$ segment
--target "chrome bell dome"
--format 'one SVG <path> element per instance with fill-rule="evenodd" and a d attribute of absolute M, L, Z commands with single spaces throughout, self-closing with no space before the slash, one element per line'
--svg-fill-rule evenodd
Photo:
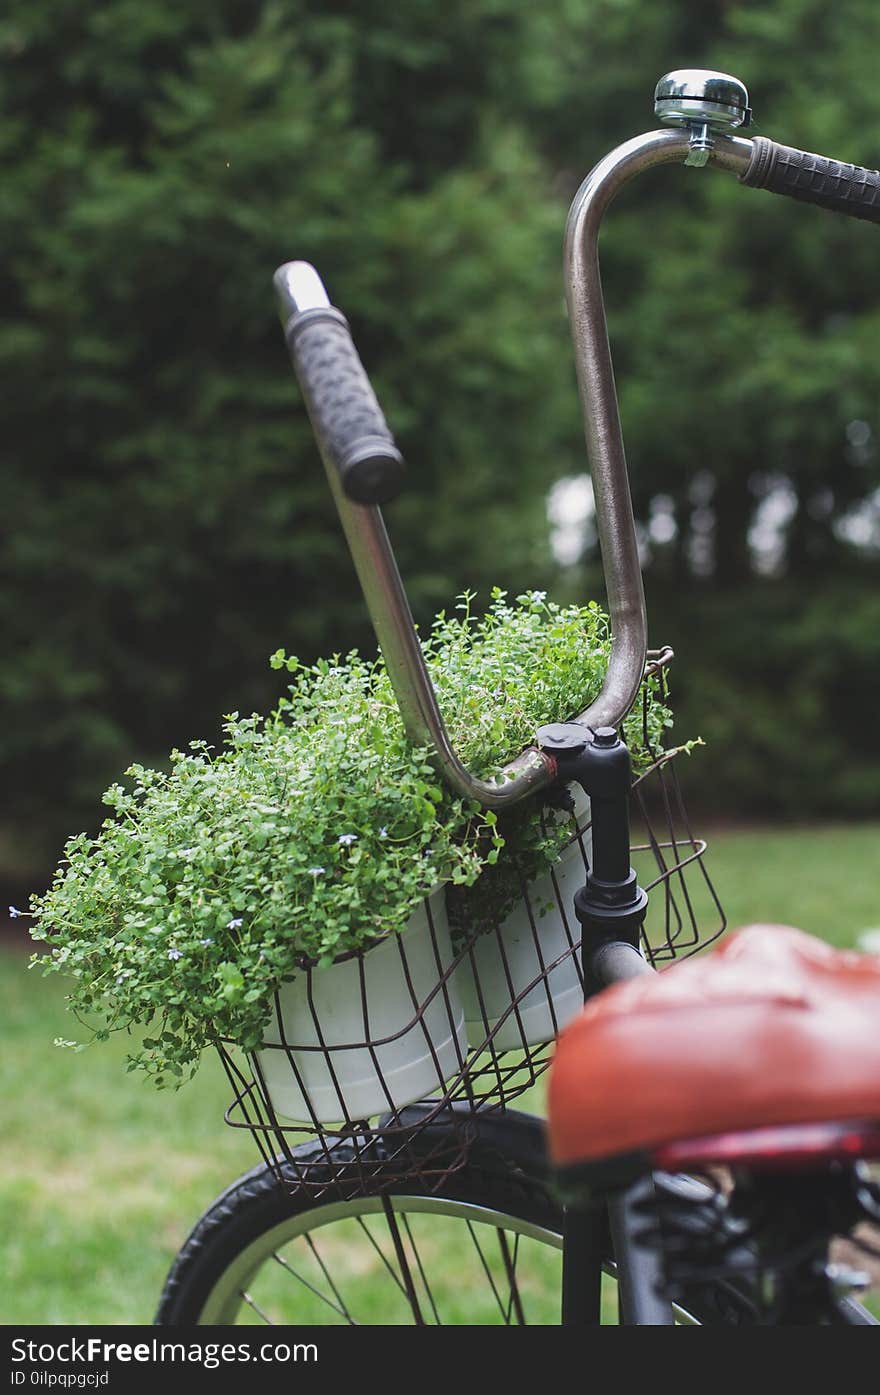
<path fill-rule="evenodd" d="M 675 125 L 706 125 L 716 132 L 749 126 L 752 116 L 746 87 L 740 80 L 730 74 L 700 69 L 680 69 L 665 74 L 657 84 L 654 96 L 655 113 L 660 120 Z"/>

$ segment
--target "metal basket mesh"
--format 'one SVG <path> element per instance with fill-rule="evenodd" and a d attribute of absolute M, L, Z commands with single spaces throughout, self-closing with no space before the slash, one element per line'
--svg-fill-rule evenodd
<path fill-rule="evenodd" d="M 418 926 L 347 958 L 344 967 L 353 1015 L 340 1024 L 331 983 L 337 970 L 304 969 L 297 977 L 298 1008 L 292 1026 L 284 990 L 275 996 L 271 1023 L 260 1050 L 248 1056 L 226 1041 L 218 1046 L 234 1094 L 225 1120 L 252 1133 L 264 1159 L 285 1183 L 319 1195 L 331 1186 L 336 1194 L 416 1177 L 429 1190 L 465 1160 L 477 1113 L 504 1110 L 535 1086 L 551 1061 L 554 1037 L 584 999 L 579 926 L 573 911 L 573 889 L 582 884 L 589 866 L 590 828 L 588 816 L 569 813 L 570 833 L 552 873 L 531 883 L 516 872 L 515 907 L 475 934 L 453 897 L 448 908 L 441 892 L 424 903 Z M 675 752 L 650 751 L 645 707 L 642 736 L 652 763 L 633 783 L 633 864 L 650 901 L 642 938 L 645 957 L 658 968 L 711 942 L 725 930 L 724 914 L 705 867 L 706 843 L 692 833 L 677 776 Z M 395 1006 L 390 1025 L 380 1025 L 375 1010 L 377 991 L 390 985 Z M 647 672 L 664 677 L 672 652 L 652 652 Z"/>

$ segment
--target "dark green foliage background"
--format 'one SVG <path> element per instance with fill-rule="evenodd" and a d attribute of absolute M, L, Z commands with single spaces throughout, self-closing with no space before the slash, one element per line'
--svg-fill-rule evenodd
<path fill-rule="evenodd" d="M 773 6 L 625 0 L 403 0 L 392 7 L 374 0 L 104 0 L 12 0 L 0 22 L 3 458 L 0 871 L 11 886 L 44 880 L 66 832 L 98 821 L 98 794 L 133 758 L 155 763 L 192 736 L 215 737 L 223 711 L 267 710 L 284 686 L 265 661 L 279 644 L 307 659 L 371 639 L 273 311 L 271 271 L 291 255 L 314 260 L 343 309 L 411 466 L 411 487 L 388 516 L 417 615 L 424 621 L 465 587 L 548 585 L 561 599 L 602 594 L 595 559 L 559 575 L 548 544 L 543 498 L 553 481 L 586 468 L 559 268 L 565 209 L 581 178 L 608 147 L 653 123 L 650 95 L 660 72 L 690 63 L 731 70 L 747 80 L 762 133 L 869 165 L 880 165 L 879 11 L 871 0 L 776 0 Z M 675 501 L 678 539 L 655 551 L 646 575 L 653 639 L 676 645 L 680 731 L 711 743 L 688 767 L 690 790 L 719 813 L 864 814 L 880 809 L 880 761 L 875 734 L 880 648 L 877 553 L 842 544 L 833 523 L 880 484 L 877 456 L 848 448 L 845 427 L 855 418 L 879 431 L 880 249 L 874 228 L 741 189 L 732 178 L 681 170 L 648 177 L 620 198 L 603 244 L 604 274 L 637 512 L 643 520 L 658 492 Z M 799 496 L 782 576 L 762 581 L 751 574 L 745 537 L 757 503 L 754 478 L 784 473 Z M 714 484 L 715 574 L 695 580 L 687 564 L 693 509 L 688 483 L 701 471 Z"/>

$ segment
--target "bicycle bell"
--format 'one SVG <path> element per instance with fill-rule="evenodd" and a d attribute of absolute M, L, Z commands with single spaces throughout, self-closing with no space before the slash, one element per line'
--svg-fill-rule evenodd
<path fill-rule="evenodd" d="M 700 69 L 680 69 L 665 74 L 657 84 L 654 96 L 655 115 L 668 124 L 687 127 L 691 132 L 690 150 L 685 164 L 705 166 L 716 135 L 732 133 L 735 129 L 748 127 L 752 118 L 747 89 L 740 80 L 730 74 Z"/>

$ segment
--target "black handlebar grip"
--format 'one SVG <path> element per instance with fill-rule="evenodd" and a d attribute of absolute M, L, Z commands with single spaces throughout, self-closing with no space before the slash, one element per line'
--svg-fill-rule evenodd
<path fill-rule="evenodd" d="M 880 223 L 880 172 L 778 144 L 768 138 L 757 136 L 753 141 L 753 150 L 749 167 L 739 180 L 744 184 L 765 189 L 874 223 Z"/>
<path fill-rule="evenodd" d="M 286 340 L 322 455 L 337 469 L 345 495 L 362 505 L 386 504 L 400 492 L 406 467 L 395 443 L 355 347 L 345 317 L 333 307 L 309 308 L 292 316 L 285 327 Z"/>

